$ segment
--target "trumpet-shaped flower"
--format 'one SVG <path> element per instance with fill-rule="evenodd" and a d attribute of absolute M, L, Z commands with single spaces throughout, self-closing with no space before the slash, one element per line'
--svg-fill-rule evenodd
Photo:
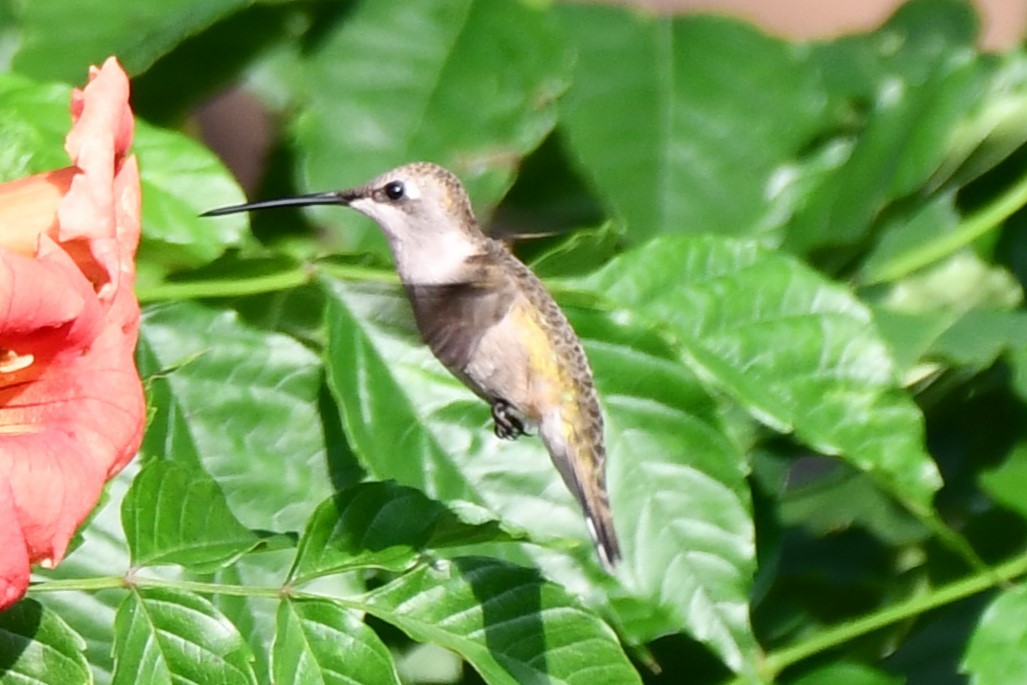
<path fill-rule="evenodd" d="M 0 610 L 22 597 L 28 585 L 30 563 L 52 566 L 60 561 L 75 530 L 94 506 L 106 481 L 131 459 L 140 445 L 145 416 L 142 388 L 133 358 L 139 324 L 139 308 L 134 293 L 134 257 L 140 234 L 140 193 L 137 160 L 127 153 L 133 136 L 133 118 L 128 103 L 128 79 L 114 58 L 91 70 L 89 85 L 73 93 L 71 107 L 73 125 L 65 143 L 72 166 L 0 185 L 0 546 Z"/>

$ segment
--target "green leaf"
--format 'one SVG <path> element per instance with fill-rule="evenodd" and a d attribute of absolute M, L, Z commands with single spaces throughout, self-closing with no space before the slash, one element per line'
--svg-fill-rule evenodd
<path fill-rule="evenodd" d="M 474 473 L 501 472 L 501 468 L 524 464 L 514 456 L 498 456 L 498 443 L 491 434 L 489 409 L 452 377 L 417 340 L 410 308 L 398 287 L 327 280 L 329 345 L 325 356 L 330 384 L 339 404 L 346 433 L 370 474 L 378 480 L 394 479 L 401 484 L 414 487 L 441 501 L 464 500 L 486 504 L 474 486 Z M 476 453 L 477 469 L 464 470 L 462 454 Z M 506 453 L 524 453 L 524 440 L 503 446 Z M 534 460 L 535 472 L 542 466 L 536 455 Z"/>
<path fill-rule="evenodd" d="M 454 511 L 424 495 L 421 491 L 389 482 L 361 483 L 343 491 L 318 506 L 312 516 L 301 539 L 295 564 L 289 576 L 295 583 L 320 575 L 352 568 L 375 567 L 398 571 L 411 567 L 423 549 L 515 539 L 493 516 L 474 522 L 465 522 Z"/>
<path fill-rule="evenodd" d="M 192 594 L 168 589 L 154 588 L 130 592 L 119 608 L 115 624 L 115 661 L 114 684 L 191 682 L 255 685 L 256 681 L 251 664 L 252 656 L 249 648 L 234 626 L 206 600 Z"/>
<path fill-rule="evenodd" d="M 259 544 L 261 538 L 244 526 L 231 514 L 221 488 L 202 470 L 167 461 L 150 461 L 136 477 L 122 504 L 122 519 L 134 567 L 173 563 L 182 565 L 197 572 L 211 572 L 230 563 Z"/>
<path fill-rule="evenodd" d="M 327 685 L 352 685 L 358 683 L 389 685 L 400 682 L 389 650 L 372 629 L 365 624 L 359 614 L 329 601 L 315 600 L 285 600 L 279 604 L 276 634 L 272 657 L 273 682 L 282 683 L 315 683 Z"/>
<path fill-rule="evenodd" d="M 138 74 L 186 38 L 246 4 L 243 0 L 172 0 L 160 3 L 133 3 L 86 0 L 70 4 L 56 0 L 40 0 L 22 4 L 18 19 L 21 30 L 21 42 L 12 62 L 16 70 L 40 79 L 55 80 L 78 83 L 84 80 L 89 66 L 99 64 L 110 55 L 117 55 L 130 74 Z"/>
<path fill-rule="evenodd" d="M 1000 592 L 984 612 L 968 643 L 960 669 L 970 675 L 973 685 L 1004 685 L 1027 671 L 1027 588 L 1021 584 Z"/>
<path fill-rule="evenodd" d="M 899 391 L 891 355 L 875 330 L 870 312 L 844 288 L 831 283 L 797 260 L 762 249 L 755 244 L 707 236 L 668 236 L 622 256 L 578 285 L 603 294 L 611 303 L 665 329 L 673 338 L 682 359 L 701 376 L 729 393 L 758 419 L 779 431 L 795 430 L 797 437 L 824 454 L 839 455 L 884 480 L 901 500 L 923 513 L 941 482 L 937 469 L 924 448 L 923 419 L 911 398 Z"/>
<path fill-rule="evenodd" d="M 978 98 L 975 108 L 956 128 L 948 140 L 946 163 L 935 175 L 943 179 L 952 177 L 952 182 L 964 185 L 991 169 L 1027 142 L 1027 73 L 1025 55 L 1020 52 L 1010 52 L 1003 55 Z"/>
<path fill-rule="evenodd" d="M 292 338 L 246 326 L 233 312 L 214 310 L 191 302 L 146 308 L 137 357 L 141 375 L 148 377 L 149 405 L 155 408 L 143 444 L 142 452 L 202 468 L 220 483 L 232 482 L 224 491 L 232 511 L 247 528 L 299 531 L 312 510 L 332 492 L 332 480 L 336 472 L 350 467 L 342 464 L 344 444 L 328 448 L 319 404 L 322 399 L 321 368 L 315 355 Z"/>
<path fill-rule="evenodd" d="M 634 598 L 646 606 L 640 617 L 626 607 L 622 629 L 638 643 L 683 629 L 710 647 L 735 671 L 744 671 L 755 663 L 758 651 L 748 619 L 748 602 L 755 565 L 754 533 L 744 457 L 729 440 L 714 413 L 717 408 L 688 370 L 640 344 L 645 329 L 621 326 L 600 314 L 572 310 L 573 321 L 584 338 L 605 410 L 611 496 L 626 556 L 624 573 L 617 573 Z"/>
<path fill-rule="evenodd" d="M 746 609 L 755 553 L 744 460 L 725 438 L 714 416 L 716 408 L 701 387 L 647 329 L 620 325 L 597 312 L 571 311 L 593 365 L 607 422 L 608 478 L 613 510 L 625 554 L 623 582 L 631 601 L 613 605 L 632 614 L 625 629 L 640 642 L 684 628 L 709 644 L 734 668 L 741 670 L 756 654 Z M 537 440 L 525 438 L 510 444 L 493 437 L 489 410 L 434 360 L 411 328 L 410 311 L 398 287 L 329 281 L 329 375 L 343 413 L 343 423 L 367 470 L 376 478 L 393 478 L 443 501 L 466 500 L 485 504 L 541 541 L 572 539 L 581 541 L 573 553 L 590 571 L 586 581 L 565 563 L 539 554 L 537 559 L 554 578 L 575 585 L 611 582 L 598 568 L 580 513 Z M 595 601 L 608 601 L 606 589 Z"/>
<path fill-rule="evenodd" d="M 70 127 L 70 87 L 54 84 L 40 84 L 14 74 L 0 74 L 0 99 L 3 103 L 0 116 L 0 183 L 49 170 L 68 166 L 71 162 L 62 145 Z"/>
<path fill-rule="evenodd" d="M 816 668 L 796 680 L 786 681 L 791 685 L 822 685 L 826 683 L 833 685 L 902 685 L 905 681 L 900 677 L 883 672 L 862 664 L 845 661 L 840 661 Z"/>
<path fill-rule="evenodd" d="M 906 277 L 891 286 L 886 292 L 876 294 L 876 305 L 904 313 L 923 313 L 929 316 L 947 315 L 950 324 L 974 308 L 1005 310 L 1015 308 L 1023 299 L 1023 291 L 1018 281 L 1003 267 L 991 264 L 970 251 L 964 250 L 915 274 Z"/>
<path fill-rule="evenodd" d="M 627 239 L 636 244 L 664 232 L 719 232 L 748 235 L 779 231 L 785 216 L 768 197 L 787 175 L 782 168 L 809 140 L 818 121 L 824 118 L 822 92 L 801 48 L 762 35 L 743 23 L 705 17 L 667 19 L 628 13 L 622 8 L 601 9 L 567 4 L 559 7 L 565 30 L 579 52 L 572 85 L 561 104 L 561 125 L 570 149 L 611 210 L 628 224 Z"/>
<path fill-rule="evenodd" d="M 1005 351 L 1019 349 L 1027 339 L 1027 313 L 1020 311 L 999 311 L 984 309 L 974 309 L 969 311 L 942 334 L 932 347 L 931 352 L 955 363 L 980 369 L 988 367 Z"/>
<path fill-rule="evenodd" d="M 931 245 L 940 240 L 945 240 L 958 224 L 959 216 L 955 207 L 955 192 L 949 192 L 938 196 L 925 204 L 917 206 L 911 216 L 901 215 L 885 223 L 881 230 L 882 238 L 877 246 L 862 263 L 860 281 L 865 285 L 884 282 L 906 275 L 922 262 L 921 255 L 931 252 Z"/>
<path fill-rule="evenodd" d="M 63 685 L 92 684 L 92 675 L 83 653 L 86 642 L 53 611 L 32 600 L 24 599 L 0 613 L 0 683 L 13 685 L 17 683 L 59 683 Z"/>
<path fill-rule="evenodd" d="M 916 191 L 944 165 L 947 139 L 978 101 L 985 78 L 977 60 L 972 59 L 976 17 L 964 2 L 918 2 L 906 3 L 887 24 L 875 32 L 814 46 L 809 60 L 818 66 L 826 87 L 820 96 L 825 97 L 838 120 L 832 128 L 822 132 L 828 148 L 846 142 L 846 156 L 833 172 L 821 176 L 796 207 L 788 228 L 788 243 L 794 250 L 808 250 L 816 246 L 853 244 L 865 236 L 884 208 L 895 200 Z"/>
<path fill-rule="evenodd" d="M 1024 493 L 1027 489 L 1027 445 L 1021 444 L 1014 448 L 1002 463 L 998 467 L 982 472 L 980 476 L 980 484 L 983 490 L 1000 505 L 1018 513 L 1027 520 L 1027 501 L 1024 497 Z"/>
<path fill-rule="evenodd" d="M 247 220 L 241 215 L 213 219 L 199 217 L 201 213 L 215 207 L 244 202 L 245 198 L 231 174 L 212 152 L 195 141 L 181 134 L 160 129 L 137 122 L 133 151 L 139 156 L 144 230 L 138 259 L 168 271 L 202 266 L 214 260 L 229 248 L 243 246 L 249 239 Z"/>
<path fill-rule="evenodd" d="M 918 543 L 928 536 L 928 531 L 904 509 L 877 487 L 870 476 L 839 465 L 838 469 L 810 483 L 789 483 L 779 495 L 781 521 L 788 526 L 801 526 L 821 539 L 858 525 L 873 533 L 876 538 L 898 547 Z"/>
<path fill-rule="evenodd" d="M 494 2 L 478 0 L 428 0 L 416 3 L 361 2 L 335 29 L 327 33 L 306 63 L 304 82 L 308 98 L 297 126 L 303 187 L 321 190 L 363 183 L 394 166 L 420 159 L 437 161 L 460 175 L 476 205 L 486 214 L 512 184 L 518 161 L 539 144 L 555 124 L 554 101 L 566 87 L 572 53 L 560 40 L 549 13 L 521 2 Z M 384 248 L 383 240 L 369 222 L 356 223 L 353 217 L 336 210 L 322 214 L 325 221 L 348 228 L 342 237 L 356 249 Z"/>
<path fill-rule="evenodd" d="M 561 587 L 546 581 L 535 571 L 485 559 L 463 558 L 417 569 L 366 595 L 364 603 L 368 612 L 400 628 L 415 640 L 436 643 L 463 656 L 491 685 L 616 683 L 622 685 L 641 682 L 609 627 L 596 616 L 579 607 Z"/>

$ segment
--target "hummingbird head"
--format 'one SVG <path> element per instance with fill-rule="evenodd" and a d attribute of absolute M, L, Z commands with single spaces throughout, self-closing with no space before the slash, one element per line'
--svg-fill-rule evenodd
<path fill-rule="evenodd" d="M 347 205 L 376 221 L 391 240 L 419 239 L 451 232 L 472 237 L 481 235 L 465 189 L 455 175 L 441 166 L 426 162 L 415 162 L 391 170 L 360 187 L 340 192 Z"/>
<path fill-rule="evenodd" d="M 316 193 L 219 208 L 205 212 L 202 216 L 213 216 L 285 206 L 334 205 L 348 206 L 372 219 L 381 227 L 389 242 L 400 275 L 405 281 L 430 282 L 445 282 L 451 272 L 456 271 L 466 258 L 480 253 L 487 239 L 481 231 L 475 218 L 465 189 L 455 175 L 441 166 L 427 162 L 415 162 L 390 170 L 364 185 L 345 190 Z"/>

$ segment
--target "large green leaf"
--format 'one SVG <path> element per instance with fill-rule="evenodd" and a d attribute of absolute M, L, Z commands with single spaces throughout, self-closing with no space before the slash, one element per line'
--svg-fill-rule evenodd
<path fill-rule="evenodd" d="M 204 471 L 174 462 L 155 460 L 146 465 L 134 480 L 122 503 L 122 520 L 127 542 L 131 551 L 133 567 L 173 563 L 182 565 L 198 572 L 211 571 L 228 564 L 257 545 L 261 540 L 255 533 L 241 525 L 230 511 L 222 489 Z"/>
<path fill-rule="evenodd" d="M 624 685 L 641 682 L 610 629 L 599 618 L 576 605 L 575 601 L 559 586 L 546 581 L 535 571 L 485 559 L 463 558 L 422 567 L 369 594 L 364 601 L 368 612 L 398 627 L 418 641 L 433 642 L 456 652 L 468 660 L 490 685 L 597 684 Z"/>
<path fill-rule="evenodd" d="M 324 685 L 351 685 L 362 684 L 399 685 L 399 679 L 389 650 L 373 630 L 366 625 L 359 614 L 329 601 L 319 600 L 285 600 L 279 605 L 276 634 L 272 659 L 273 681 L 279 683 L 306 683 Z"/>
<path fill-rule="evenodd" d="M 130 592 L 119 608 L 115 624 L 115 663 L 114 684 L 193 682 L 198 683 L 222 683 L 226 685 L 255 685 L 256 681 L 251 665 L 252 655 L 249 648 L 235 627 L 206 600 L 188 593 L 166 589 L 150 589 Z"/>
<path fill-rule="evenodd" d="M 1027 589 L 1021 584 L 999 593 L 985 611 L 967 646 L 961 668 L 971 676 L 971 682 L 975 685 L 999 685 L 1014 681 L 1027 671 L 1027 593 Z"/>
<path fill-rule="evenodd" d="M 626 556 L 618 594 L 632 597 L 624 603 L 626 630 L 639 641 L 684 629 L 711 645 L 733 668 L 742 669 L 756 653 L 746 610 L 754 553 L 744 461 L 717 426 L 712 402 L 695 380 L 647 329 L 620 325 L 599 313 L 574 312 L 594 367 L 607 420 L 611 501 Z M 488 409 L 446 372 L 415 337 L 408 308 L 398 287 L 327 282 L 329 293 L 329 376 L 355 449 L 374 478 L 394 478 L 442 500 L 480 501 L 548 545 L 567 538 L 581 541 L 571 552 L 588 570 L 585 580 L 562 561 L 540 554 L 537 559 L 554 578 L 573 584 L 610 584 L 598 567 L 579 512 L 536 439 L 526 438 L 509 444 L 493 437 Z M 600 592 L 595 601 L 610 601 Z"/>
<path fill-rule="evenodd" d="M 182 134 L 160 129 L 138 122 L 133 150 L 139 156 L 142 197 L 143 232 L 139 258 L 151 266 L 157 263 L 165 270 L 199 267 L 212 261 L 230 247 L 241 247 L 249 238 L 246 220 L 241 216 L 231 216 L 215 219 L 200 218 L 199 214 L 214 207 L 244 202 L 243 195 L 230 173 L 212 152 Z"/>
<path fill-rule="evenodd" d="M 96 0 L 68 3 L 57 0 L 39 0 L 22 5 L 18 20 L 21 31 L 21 42 L 13 61 L 15 70 L 41 79 L 60 80 L 72 83 L 81 82 L 90 64 L 98 64 L 111 55 L 117 55 L 131 74 L 139 73 L 190 35 L 212 24 L 218 19 L 245 5 L 245 0 L 172 0 L 160 3 L 107 2 Z"/>
<path fill-rule="evenodd" d="M 882 28 L 871 34 L 840 39 L 836 42 L 815 46 L 811 57 L 822 73 L 827 95 L 837 110 L 848 113 L 845 130 L 831 132 L 828 144 L 844 150 L 833 173 L 819 175 L 789 224 L 789 244 L 796 249 L 854 243 L 865 236 L 884 208 L 896 199 L 919 190 L 946 162 L 946 142 L 976 103 L 985 80 L 980 63 L 972 59 L 974 16 L 962 2 L 920 2 L 908 3 Z"/>
<path fill-rule="evenodd" d="M 92 676 L 83 652 L 86 643 L 56 613 L 34 601 L 26 599 L 0 613 L 0 683 L 7 685 L 26 683 L 60 683 L 64 685 L 92 684 Z"/>
<path fill-rule="evenodd" d="M 779 230 L 785 214 L 775 207 L 775 201 L 789 202 L 785 164 L 814 136 L 816 123 L 825 117 L 825 103 L 815 74 L 800 48 L 762 35 L 742 23 L 703 17 L 661 18 L 628 14 L 619 8 L 602 9 L 568 4 L 559 7 L 566 32 L 578 51 L 573 83 L 561 105 L 561 129 L 566 132 L 570 149 L 609 207 L 628 224 L 628 239 L 635 243 L 664 232 L 721 232 L 743 236 Z"/>
<path fill-rule="evenodd" d="M 0 116 L 0 183 L 49 170 L 68 166 L 70 161 L 62 144 L 70 127 L 70 87 L 54 84 L 40 84 L 14 74 L 0 74 L 0 97 L 3 103 Z"/>
<path fill-rule="evenodd" d="M 892 358 L 874 327 L 870 312 L 844 288 L 831 283 L 798 261 L 760 248 L 756 244 L 708 236 L 669 236 L 627 253 L 579 284 L 602 294 L 609 302 L 663 328 L 673 338 L 683 360 L 714 385 L 727 391 L 756 417 L 781 431 L 794 430 L 798 437 L 823 453 L 840 455 L 883 479 L 899 497 L 922 512 L 941 483 L 936 467 L 924 448 L 923 419 L 913 401 L 899 390 Z"/>
<path fill-rule="evenodd" d="M 306 61 L 303 81 L 307 98 L 297 129 L 304 187 L 323 190 L 362 183 L 396 165 L 421 159 L 442 163 L 463 178 L 476 205 L 489 210 L 510 186 L 518 161 L 537 146 L 555 124 L 554 99 L 566 88 L 571 54 L 561 41 L 549 14 L 526 3 L 482 0 L 427 0 L 416 3 L 371 2 L 363 1 L 321 40 L 316 51 Z M 342 239 L 357 249 L 384 245 L 376 230 L 336 210 L 325 213 L 325 220 L 348 227 Z"/>
<path fill-rule="evenodd" d="M 194 303 L 149 307 L 144 316 L 138 358 L 142 376 L 154 376 L 149 383 L 150 405 L 155 408 L 144 441 L 143 452 L 203 468 L 223 486 L 233 513 L 250 529 L 300 530 L 311 511 L 332 492 L 333 469 L 337 467 L 338 449 L 327 450 L 319 405 L 321 382 L 319 364 L 314 354 L 291 338 L 245 326 L 233 312 L 213 310 Z"/>
<path fill-rule="evenodd" d="M 295 564 L 289 575 L 294 583 L 319 575 L 353 568 L 376 567 L 398 571 L 409 567 L 417 560 L 424 549 L 471 544 L 486 541 L 515 539 L 494 517 L 487 516 L 474 522 L 466 522 L 454 511 L 424 495 L 421 491 L 389 482 L 361 483 L 342 491 L 319 506 L 311 517 L 301 539 Z"/>

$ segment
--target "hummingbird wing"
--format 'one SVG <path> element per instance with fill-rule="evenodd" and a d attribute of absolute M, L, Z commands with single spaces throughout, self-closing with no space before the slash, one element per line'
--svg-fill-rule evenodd
<path fill-rule="evenodd" d="M 515 294 L 511 289 L 481 279 L 440 285 L 407 285 L 419 331 L 425 342 L 440 361 L 478 395 L 491 402 L 496 400 L 465 373 L 474 358 L 483 336 L 503 319 L 509 309 Z"/>

